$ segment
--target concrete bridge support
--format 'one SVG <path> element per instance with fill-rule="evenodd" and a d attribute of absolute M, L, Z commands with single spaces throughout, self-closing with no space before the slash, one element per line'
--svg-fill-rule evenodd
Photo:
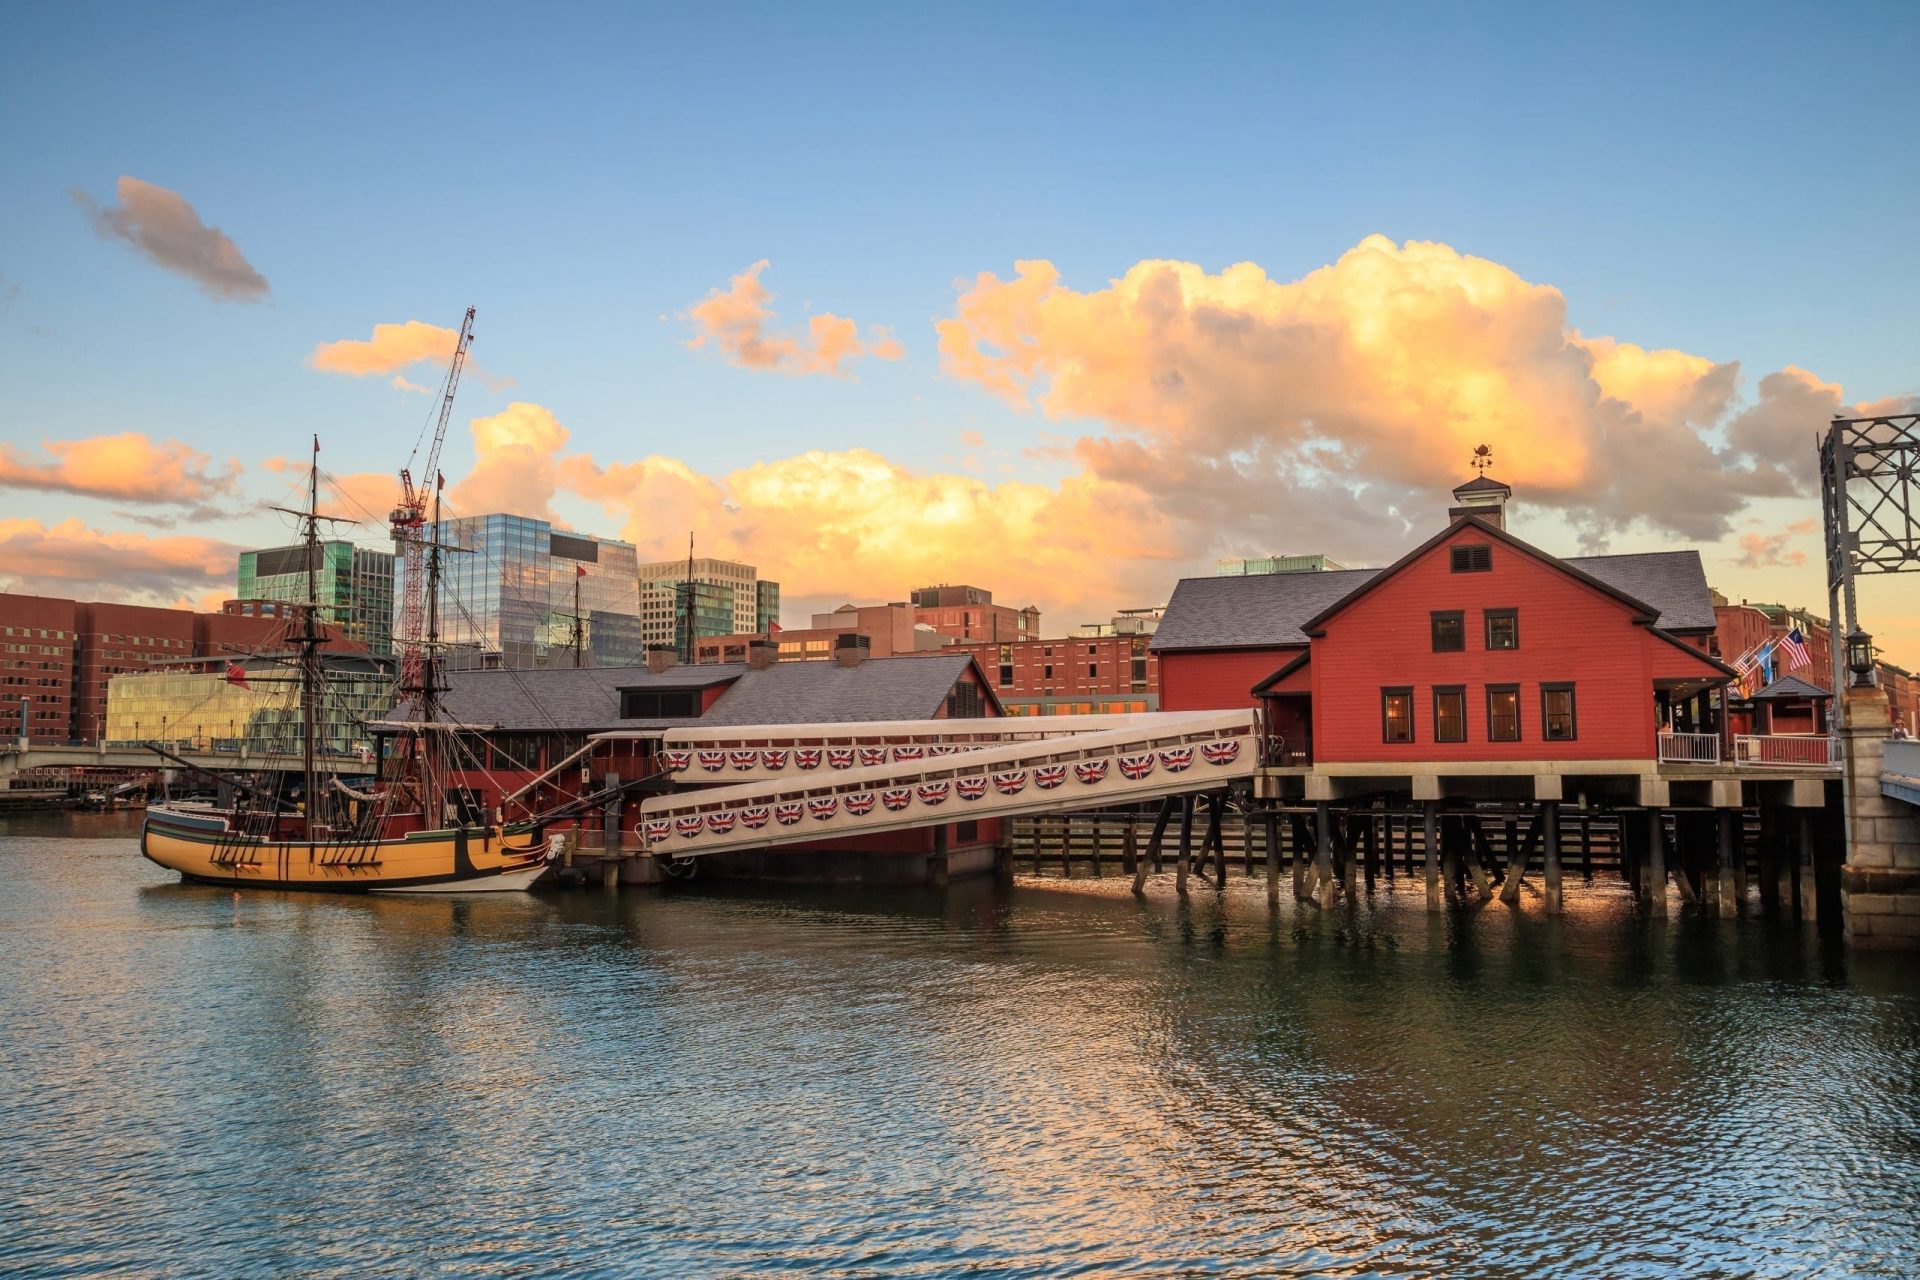
<path fill-rule="evenodd" d="M 1850 945 L 1881 949 L 1920 949 L 1920 820 L 1912 806 L 1886 796 L 1881 789 L 1885 747 L 1890 728 L 1888 705 L 1880 688 L 1847 688 L 1841 733 L 1844 758 L 1842 805 L 1846 822 L 1847 852 L 1841 871 L 1840 896 L 1845 937 Z"/>

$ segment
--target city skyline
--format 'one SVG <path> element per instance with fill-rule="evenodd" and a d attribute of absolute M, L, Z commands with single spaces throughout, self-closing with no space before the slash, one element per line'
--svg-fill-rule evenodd
<path fill-rule="evenodd" d="M 380 51 L 324 41 L 283 62 L 287 18 L 252 14 L 206 36 L 134 14 L 101 28 L 82 10 L 11 14 L 0 62 L 0 153 L 14 178 L 0 198 L 1 587 L 30 592 L 204 606 L 228 591 L 236 551 L 286 543 L 282 519 L 258 509 L 297 488 L 307 435 L 320 434 L 333 509 L 362 519 L 351 539 L 380 548 L 397 472 L 428 413 L 461 307 L 479 306 L 478 338 L 448 443 L 448 516 L 507 511 L 634 544 L 643 562 L 697 552 L 760 566 L 794 616 L 937 582 L 977 582 L 1062 622 L 1156 601 L 1221 557 L 1316 553 L 1366 566 L 1438 521 L 1476 443 L 1490 443 L 1525 536 L 1566 553 L 1698 546 L 1726 595 L 1826 611 L 1811 441 L 1831 414 L 1911 404 L 1915 324 L 1899 296 L 1915 255 L 1899 220 L 1915 182 L 1889 67 L 1915 20 L 1890 9 L 1841 33 L 1804 21 L 1726 30 L 1685 14 L 1601 26 L 1514 13 L 1402 31 L 1375 17 L 1209 18 L 1166 42 L 1142 14 L 1111 14 L 1099 58 L 1049 57 L 1074 34 L 1070 14 L 1035 15 L 1016 49 L 993 14 L 905 19 L 846 47 L 784 15 L 745 32 L 707 18 L 610 14 L 597 46 L 483 6 L 448 62 L 501 71 L 513 56 L 598 69 L 541 93 L 399 55 L 426 40 L 420 20 L 399 13 Z M 1905 578 L 1862 583 L 1862 617 L 1896 663 L 1920 663 L 1920 609 Z M 719 44 L 750 89 L 717 101 L 661 51 Z M 1237 127 L 1197 143 L 1162 121 L 1226 101 L 1213 79 L 1233 84 Z M 354 66 L 366 98 L 325 120 L 297 90 Z M 220 90 L 255 85 L 270 65 L 289 90 L 245 120 L 220 110 Z M 1847 95 L 1796 69 L 1826 57 L 1861 70 Z M 419 135 L 459 120 L 451 174 Z M 816 87 L 858 60 L 867 98 Z M 798 163 L 789 139 L 810 129 L 841 144 Z M 618 49 L 645 50 L 645 76 L 606 76 Z M 1390 104 L 1343 91 L 1355 83 L 1398 85 Z M 1725 58 L 1699 63 L 1688 41 L 1711 37 Z M 1118 85 L 1111 62 L 1153 69 Z"/>

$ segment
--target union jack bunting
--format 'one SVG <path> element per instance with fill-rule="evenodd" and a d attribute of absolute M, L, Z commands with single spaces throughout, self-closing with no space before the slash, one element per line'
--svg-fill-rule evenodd
<path fill-rule="evenodd" d="M 789 761 L 790 752 L 785 749 L 766 749 L 761 751 L 761 762 L 764 768 L 770 771 L 777 771 L 783 769 Z"/>
<path fill-rule="evenodd" d="M 914 790 L 922 803 L 931 806 L 943 803 L 948 796 L 951 785 L 946 781 L 923 783 Z"/>
<path fill-rule="evenodd" d="M 794 750 L 794 762 L 799 769 L 809 770 L 819 767 L 824 754 L 820 748 L 799 748 Z"/>
<path fill-rule="evenodd" d="M 755 830 L 765 827 L 771 818 L 771 808 L 764 805 L 744 807 L 740 812 L 740 818 L 742 826 L 748 829 Z"/>
<path fill-rule="evenodd" d="M 669 772 L 676 772 L 685 770 L 691 764 L 691 752 L 687 750 L 676 750 L 662 751 L 661 756 L 662 768 Z"/>
<path fill-rule="evenodd" d="M 652 843 L 667 840 L 672 832 L 672 822 L 667 819 L 653 819 L 647 821 L 643 824 L 644 836 L 648 843 Z"/>
<path fill-rule="evenodd" d="M 927 748 L 928 754 L 935 757 L 948 756 L 960 750 L 959 746 L 952 744 L 934 744 Z"/>
<path fill-rule="evenodd" d="M 860 747 L 858 751 L 859 761 L 862 766 L 877 766 L 885 763 L 887 759 L 887 747 Z"/>
<path fill-rule="evenodd" d="M 702 819 L 698 814 L 679 817 L 674 820 L 674 826 L 679 835 L 685 838 L 692 838 L 700 834 L 704 824 Z"/>
<path fill-rule="evenodd" d="M 1204 744 L 1201 749 L 1203 757 L 1210 765 L 1222 766 L 1230 763 L 1237 758 L 1241 745 L 1239 739 Z"/>
<path fill-rule="evenodd" d="M 1024 789 L 1029 776 L 1027 770 L 1019 770 L 992 774 L 992 781 L 997 790 L 1006 795 L 1014 795 Z"/>
<path fill-rule="evenodd" d="M 843 799 L 846 811 L 852 816 L 863 816 L 872 811 L 876 802 L 875 792 L 861 792 L 846 795 Z"/>
<path fill-rule="evenodd" d="M 1093 761 L 1083 761 L 1074 765 L 1074 772 L 1079 781 L 1086 785 L 1096 783 L 1106 778 L 1109 768 L 1109 760 L 1102 759 Z"/>
<path fill-rule="evenodd" d="M 1810 663 L 1811 655 L 1802 633 L 1796 625 L 1780 642 L 1780 648 L 1785 651 L 1789 659 L 1788 670 L 1795 670 Z"/>
<path fill-rule="evenodd" d="M 955 791 L 961 799 L 970 801 L 980 799 L 985 795 L 988 783 L 985 777 L 959 778 L 955 783 Z"/>
<path fill-rule="evenodd" d="M 801 821 L 804 811 L 802 806 L 798 801 L 792 802 L 783 802 L 776 805 L 774 810 L 775 818 L 781 825 L 793 825 Z"/>
<path fill-rule="evenodd" d="M 925 748 L 917 745 L 903 745 L 892 748 L 893 759 L 897 762 L 916 761 L 925 758 Z"/>
<path fill-rule="evenodd" d="M 1033 774 L 1036 785 L 1042 789 L 1054 789 L 1063 784 L 1067 775 L 1067 765 L 1049 765 L 1034 768 Z"/>
<path fill-rule="evenodd" d="M 1155 763 L 1153 753 L 1147 753 L 1118 757 L 1118 765 L 1123 775 L 1130 780 L 1140 780 L 1151 774 Z"/>
<path fill-rule="evenodd" d="M 887 810 L 894 811 L 905 809 L 910 802 L 913 794 L 908 787 L 886 789 L 881 792 L 880 801 Z"/>
<path fill-rule="evenodd" d="M 829 748 L 826 754 L 827 763 L 833 769 L 845 769 L 853 767 L 856 752 L 851 748 Z"/>
<path fill-rule="evenodd" d="M 809 813 L 817 820 L 827 820 L 834 816 L 839 806 L 838 798 L 833 796 L 811 798 L 806 802 Z"/>
<path fill-rule="evenodd" d="M 728 753 L 729 762 L 735 770 L 745 771 L 754 769 L 760 760 L 760 753 L 752 749 L 733 750 Z"/>
<path fill-rule="evenodd" d="M 726 757 L 724 751 L 718 750 L 702 750 L 697 753 L 697 763 L 705 770 L 715 772 L 720 771 L 724 766 Z"/>
<path fill-rule="evenodd" d="M 732 830 L 736 821 L 736 814 L 732 811 L 718 811 L 707 815 L 707 827 L 716 834 L 725 834 Z"/>
<path fill-rule="evenodd" d="M 1170 772 L 1180 772 L 1191 766 L 1194 756 L 1194 749 L 1190 746 L 1162 749 L 1158 752 L 1160 763 Z"/>

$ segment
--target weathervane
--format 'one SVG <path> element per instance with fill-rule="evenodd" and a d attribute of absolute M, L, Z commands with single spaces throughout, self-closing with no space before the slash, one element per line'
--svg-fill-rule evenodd
<path fill-rule="evenodd" d="M 1474 450 L 1471 464 L 1482 477 L 1492 464 L 1492 452 L 1490 446 L 1483 443 Z"/>

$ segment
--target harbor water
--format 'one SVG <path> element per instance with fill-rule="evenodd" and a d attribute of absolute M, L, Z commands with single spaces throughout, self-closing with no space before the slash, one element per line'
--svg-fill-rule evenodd
<path fill-rule="evenodd" d="M 1178 901 L 1166 876 L 1139 902 L 1118 878 L 880 892 L 686 888 L 443 898 L 249 894 L 183 885 L 136 854 L 137 814 L 0 818 L 0 1273 L 11 1275 L 860 1275 L 1913 1276 L 1920 1267 L 1920 982 L 1911 958 L 1851 954 L 1791 923 L 1637 916 L 1617 885 L 1572 890 L 1564 919 L 1527 907 L 1430 916 L 1417 882 L 1351 909 L 1268 908 L 1259 879 Z"/>

